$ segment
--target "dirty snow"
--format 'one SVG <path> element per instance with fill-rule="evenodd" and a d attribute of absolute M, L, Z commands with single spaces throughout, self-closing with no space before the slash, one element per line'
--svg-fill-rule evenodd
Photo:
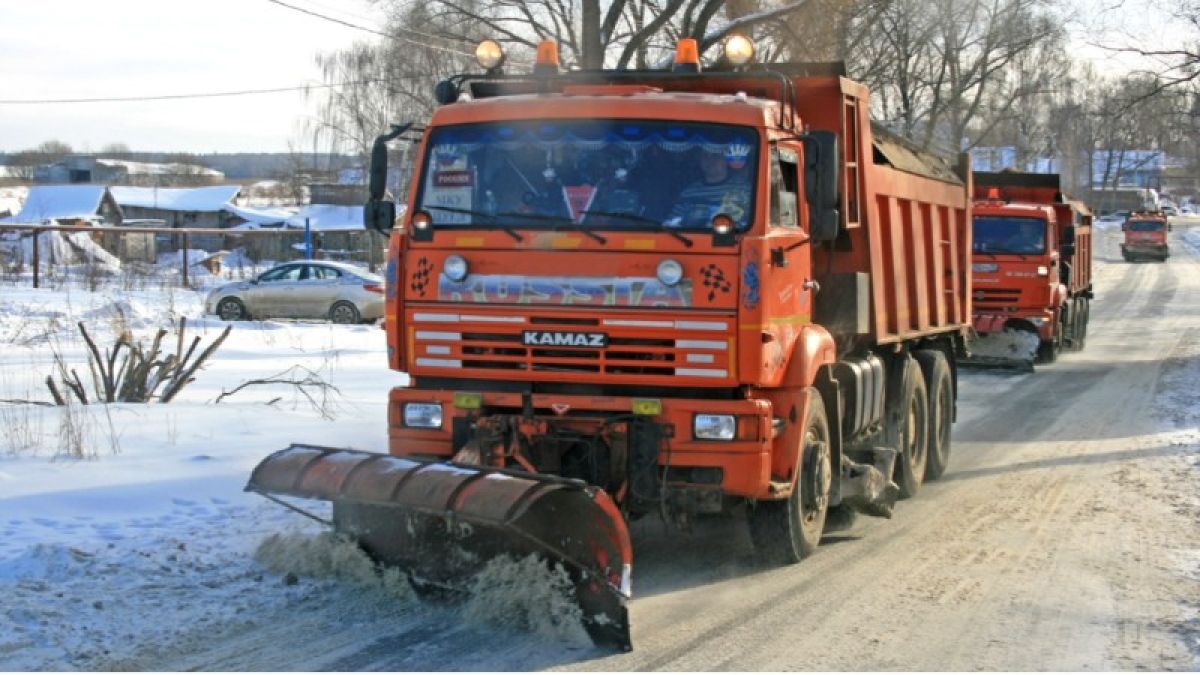
<path fill-rule="evenodd" d="M 1019 330 L 1007 328 L 999 332 L 976 337 L 969 343 L 968 348 L 973 356 L 1004 359 L 1010 359 L 1015 361 L 1032 363 L 1036 355 L 1040 340 L 1038 335 L 1029 331 Z"/>

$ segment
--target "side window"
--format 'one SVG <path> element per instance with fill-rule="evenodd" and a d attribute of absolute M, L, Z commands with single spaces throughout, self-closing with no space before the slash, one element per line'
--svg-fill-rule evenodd
<path fill-rule="evenodd" d="M 798 156 L 794 150 L 787 148 L 778 148 L 772 153 L 771 172 L 771 202 L 770 213 L 771 221 L 783 227 L 795 228 L 799 226 L 797 204 L 798 182 Z"/>
<path fill-rule="evenodd" d="M 320 280 L 337 280 L 342 276 L 340 271 L 329 267 L 314 265 L 310 267 L 310 275 L 314 278 Z"/>
<path fill-rule="evenodd" d="M 264 274 L 260 279 L 262 281 L 286 281 L 297 280 L 300 276 L 301 266 L 295 265 L 290 265 L 272 270 Z"/>

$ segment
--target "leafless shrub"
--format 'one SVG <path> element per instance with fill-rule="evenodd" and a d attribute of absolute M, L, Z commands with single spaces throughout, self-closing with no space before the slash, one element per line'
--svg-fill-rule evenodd
<path fill-rule="evenodd" d="M 308 404 L 326 420 L 336 419 L 336 398 L 342 394 L 337 387 L 324 380 L 317 372 L 299 365 L 295 365 L 279 373 L 267 377 L 248 380 L 228 391 L 223 389 L 221 394 L 214 400 L 214 404 L 218 404 L 227 398 L 250 387 L 263 386 L 277 386 L 282 385 L 290 387 L 306 400 Z M 280 398 L 276 398 L 268 403 L 276 403 Z"/>
<path fill-rule="evenodd" d="M 55 403 L 64 407 L 71 399 L 85 405 L 94 402 L 110 403 L 117 402 L 149 403 L 156 397 L 160 403 L 169 403 L 188 384 L 193 381 L 197 372 L 227 338 L 232 327 L 227 327 L 215 340 L 196 354 L 202 339 L 198 336 L 193 338 L 185 352 L 186 319 L 180 319 L 174 354 L 163 354 L 164 338 L 169 334 L 166 329 L 159 329 L 148 348 L 140 341 L 135 342 L 127 328 L 119 334 L 113 346 L 102 353 L 82 322 L 76 324 L 88 350 L 89 388 L 75 368 L 68 368 L 60 353 L 54 352 L 58 380 L 52 375 L 46 377 L 46 385 Z"/>

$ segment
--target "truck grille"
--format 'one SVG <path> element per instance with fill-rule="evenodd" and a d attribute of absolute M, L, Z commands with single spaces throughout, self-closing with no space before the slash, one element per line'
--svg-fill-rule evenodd
<path fill-rule="evenodd" d="M 735 322 L 733 315 L 680 318 L 680 314 L 647 314 L 582 317 L 541 311 L 528 314 L 486 313 L 474 308 L 469 314 L 411 308 L 407 314 L 414 374 L 445 375 L 456 370 L 455 376 L 511 379 L 517 375 L 532 380 L 563 380 L 564 374 L 615 383 L 678 383 L 685 379 L 690 384 L 725 385 L 734 379 L 731 337 Z M 554 337 L 570 341 L 573 336 L 580 344 L 553 343 Z M 528 339 L 545 338 L 549 344 L 527 344 Z M 603 338 L 604 346 L 586 344 Z"/>
<path fill-rule="evenodd" d="M 983 288 L 975 287 L 974 292 L 974 306 L 978 309 L 999 309 L 1018 305 L 1021 294 L 1020 289 L 989 288 Z"/>

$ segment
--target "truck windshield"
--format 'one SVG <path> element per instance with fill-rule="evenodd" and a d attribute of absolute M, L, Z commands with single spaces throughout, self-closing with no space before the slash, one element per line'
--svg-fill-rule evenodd
<path fill-rule="evenodd" d="M 976 216 L 974 220 L 973 235 L 973 251 L 979 253 L 1044 254 L 1046 247 L 1046 221 L 1037 218 L 989 216 Z"/>
<path fill-rule="evenodd" d="M 728 215 L 742 231 L 752 222 L 758 153 L 758 132 L 748 127 L 671 121 L 578 119 L 496 122 L 439 127 L 430 134 L 415 208 L 429 213 L 436 227 L 553 227 L 557 225 L 602 229 L 676 228 L 683 230 L 706 230 L 718 213 Z"/>
<path fill-rule="evenodd" d="M 1127 230 L 1142 232 L 1151 232 L 1165 230 L 1165 222 L 1154 220 L 1143 220 L 1139 221 L 1128 221 Z"/>

